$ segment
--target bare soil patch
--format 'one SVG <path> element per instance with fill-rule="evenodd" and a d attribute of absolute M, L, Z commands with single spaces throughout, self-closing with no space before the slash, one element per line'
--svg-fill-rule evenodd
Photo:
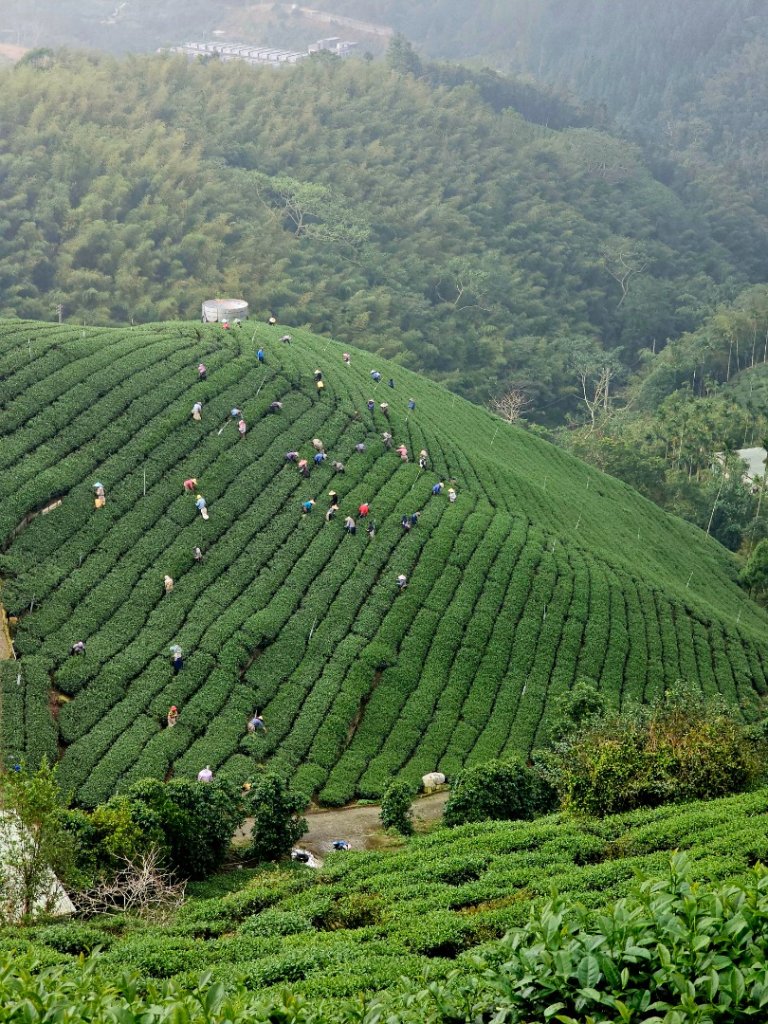
<path fill-rule="evenodd" d="M 331 852 L 333 841 L 341 839 L 348 841 L 353 850 L 364 850 L 379 849 L 397 845 L 399 841 L 387 835 L 383 829 L 379 819 L 380 807 L 376 805 L 353 805 L 345 808 L 310 810 L 306 815 L 309 829 L 296 846 L 306 849 L 322 860 Z M 445 791 L 418 798 L 413 805 L 415 826 L 417 830 L 440 818 L 449 793 Z M 243 826 L 235 835 L 234 841 L 237 846 L 245 842 L 252 828 L 253 820 L 248 818 Z"/>
<path fill-rule="evenodd" d="M 4 607 L 0 603 L 0 660 L 8 660 L 14 657 L 12 649 L 7 619 Z"/>
<path fill-rule="evenodd" d="M 18 45 L 4 43 L 0 43 L 0 56 L 5 57 L 14 62 L 19 60 L 28 52 L 28 48 Z"/>

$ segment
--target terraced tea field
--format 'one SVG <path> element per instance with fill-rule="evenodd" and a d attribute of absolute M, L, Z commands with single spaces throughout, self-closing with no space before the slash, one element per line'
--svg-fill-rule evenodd
<path fill-rule="evenodd" d="M 0 326 L 0 575 L 20 661 L 3 665 L 2 739 L 5 758 L 60 756 L 62 781 L 84 805 L 94 805 L 128 780 L 228 766 L 244 777 L 263 759 L 289 770 L 295 784 L 331 804 L 379 794 L 393 774 L 414 778 L 436 767 L 452 775 L 462 764 L 532 747 L 540 739 L 550 701 L 582 674 L 597 680 L 613 704 L 651 698 L 680 677 L 736 702 L 767 692 L 766 616 L 738 589 L 733 557 L 698 530 L 666 515 L 627 487 L 405 370 L 355 350 L 344 366 L 341 346 L 294 329 L 290 346 L 279 342 L 284 328 L 247 324 L 240 330 L 176 323 L 101 330 L 6 320 Z M 195 477 L 210 517 L 203 521 L 182 481 Z M 256 707 L 265 715 L 267 734 L 248 735 L 245 724 Z M 174 676 L 168 647 L 178 642 L 185 654 L 184 669 Z M 408 463 L 381 441 L 384 430 L 409 449 Z M 289 450 L 310 461 L 309 480 L 284 458 Z M 340 512 L 329 523 L 324 519 L 331 488 L 340 493 Z M 376 534 L 370 538 L 356 508 L 368 501 Z M 329 458 L 315 466 L 312 438 L 321 438 Z M 104 483 L 107 506 L 95 510 L 92 485 Z M 249 430 L 240 440 L 231 408 L 240 408 Z M 165 712 L 174 703 L 180 712 L 177 726 L 165 729 Z M 355 536 L 343 530 L 349 512 L 358 520 Z M 85 657 L 69 656 L 76 640 L 86 642 Z M 312 374 L 320 367 L 326 388 L 318 393 Z M 204 404 L 200 423 L 189 415 L 196 400 Z M 416 461 L 422 447 L 430 453 L 427 470 Z M 172 594 L 163 593 L 164 574 L 176 581 Z M 422 513 L 409 532 L 400 519 Z M 207 364 L 207 380 L 197 381 L 199 361 Z M 312 497 L 318 504 L 306 515 L 301 504 Z"/>
<path fill-rule="evenodd" d="M 452 829 L 439 828 L 395 850 L 330 854 L 322 871 L 307 870 L 291 865 L 230 872 L 188 887 L 188 902 L 174 918 L 160 926 L 134 921 L 121 931 L 113 918 L 30 929 L 0 928 L 0 956 L 11 951 L 16 964 L 60 962 L 69 976 L 80 977 L 84 965 L 77 954 L 102 947 L 95 968 L 110 979 L 132 969 L 143 977 L 170 978 L 190 987 L 202 970 L 226 984 L 241 983 L 258 994 L 279 1000 L 278 989 L 310 997 L 313 1007 L 355 997 L 358 1009 L 321 1019 L 358 1021 L 361 992 L 396 987 L 402 978 L 444 977 L 451 971 L 478 973 L 473 958 L 479 953 L 492 954 L 495 939 L 528 922 L 532 910 L 557 892 L 567 900 L 599 911 L 625 896 L 639 876 L 661 877 L 674 850 L 683 851 L 690 862 L 692 878 L 703 883 L 749 883 L 751 868 L 768 857 L 768 791 L 762 790 L 725 799 L 638 811 L 595 821 L 556 815 L 529 822 L 485 822 Z M 483 1018 L 445 1014 L 442 1022 Z"/>

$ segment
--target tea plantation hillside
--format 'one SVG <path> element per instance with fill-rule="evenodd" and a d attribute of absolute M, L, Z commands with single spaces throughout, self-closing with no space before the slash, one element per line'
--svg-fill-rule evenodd
<path fill-rule="evenodd" d="M 499 954 L 493 941 L 512 928 L 526 926 L 532 910 L 557 892 L 568 902 L 603 909 L 628 894 L 637 875 L 663 876 L 673 850 L 683 851 L 690 864 L 692 878 L 705 882 L 748 881 L 751 867 L 768 856 L 768 791 L 762 790 L 732 798 L 639 811 L 596 821 L 557 815 L 530 822 L 490 822 L 434 831 L 396 850 L 330 855 L 321 872 L 293 865 L 227 873 L 188 888 L 188 903 L 167 923 L 143 925 L 134 918 L 96 918 L 89 922 L 0 929 L 0 962 L 12 952 L 15 967 L 0 973 L 0 991 L 10 1002 L 20 996 L 3 991 L 8 977 L 31 959 L 37 966 L 58 963 L 72 983 L 87 966 L 77 956 L 99 947 L 102 953 L 91 962 L 100 975 L 115 979 L 128 969 L 146 978 L 174 978 L 185 992 L 203 971 L 232 987 L 239 983 L 271 1003 L 279 1003 L 278 985 L 315 1001 L 329 1000 L 323 1020 L 361 1021 L 359 993 L 396 987 L 403 978 L 421 979 L 426 968 L 437 979 L 456 969 L 469 975 L 481 973 L 472 959 L 480 946 L 493 962 Z M 276 1015 L 229 1017 L 238 1020 L 294 1021 L 292 1015 Z M 688 904 L 685 921 L 692 927 L 707 928 Z M 74 1000 L 79 989 L 59 984 L 58 993 Z M 446 1014 L 444 1021 L 491 1019 Z M 679 919 L 680 949 L 685 949 L 686 934 Z M 401 1021 L 400 1016 L 372 1017 L 364 1020 Z M 357 995 L 357 1014 L 344 999 Z M 84 984 L 90 998 L 95 985 Z"/>
<path fill-rule="evenodd" d="M 3 671 L 2 736 L 5 757 L 61 756 L 61 782 L 86 806 L 101 801 L 123 783 L 148 775 L 193 774 L 206 764 L 247 777 L 256 761 L 269 760 L 326 803 L 379 794 L 394 773 L 413 779 L 435 767 L 452 774 L 463 764 L 530 748 L 541 739 L 549 703 L 581 674 L 596 679 L 613 704 L 652 698 L 679 677 L 737 703 L 767 692 L 766 616 L 737 588 L 735 563 L 724 549 L 691 526 L 667 516 L 626 486 L 425 380 L 357 350 L 345 366 L 339 344 L 292 329 L 292 344 L 280 344 L 283 328 L 249 324 L 228 333 L 216 325 L 172 323 L 123 329 L 94 329 L 7 320 L 0 324 L 0 575 L 7 614 L 19 617 L 14 640 L 21 660 Z M 356 535 L 346 534 L 343 519 L 367 501 L 377 530 L 371 539 L 360 518 Z M 209 507 L 204 522 L 182 481 L 193 476 Z M 248 736 L 245 723 L 257 707 L 265 717 L 268 734 Z M 407 463 L 381 441 L 386 429 L 410 451 Z M 311 462 L 308 480 L 284 456 L 292 449 Z M 168 648 L 178 642 L 185 653 L 184 668 L 174 676 Z M 340 514 L 325 522 L 330 489 L 340 492 Z M 458 491 L 455 503 L 431 491 L 438 479 Z M 329 459 L 314 466 L 312 438 L 321 438 Z M 240 440 L 231 408 L 241 408 L 249 432 Z M 106 507 L 94 510 L 93 483 L 106 487 Z M 163 728 L 170 704 L 181 711 L 175 729 Z M 429 468 L 421 471 L 416 458 L 421 448 L 429 452 Z M 422 515 L 408 532 L 400 519 L 417 511 Z M 68 654 L 78 639 L 87 644 L 84 658 Z M 324 392 L 315 390 L 314 369 L 324 372 Z M 204 404 L 200 423 L 189 415 L 197 400 Z M 172 594 L 163 594 L 164 574 L 176 580 Z M 208 366 L 207 381 L 197 381 L 200 360 Z M 301 504 L 312 497 L 318 505 L 305 515 Z M 32 518 L 59 498 L 60 506 Z"/>

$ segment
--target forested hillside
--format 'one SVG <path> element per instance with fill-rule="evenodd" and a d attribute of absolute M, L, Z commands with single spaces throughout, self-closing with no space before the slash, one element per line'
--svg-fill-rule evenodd
<path fill-rule="evenodd" d="M 233 65 L 187 65 L 183 60 L 82 58 L 58 54 L 51 62 L 3 71 L 0 81 L 2 235 L 0 239 L 0 301 L 4 314 L 51 319 L 59 302 L 68 321 L 90 325 L 196 315 L 201 301 L 217 293 L 241 294 L 260 312 L 275 309 L 283 322 L 308 325 L 450 382 L 469 396 L 480 399 L 512 382 L 527 382 L 537 415 L 563 415 L 573 404 L 580 355 L 611 350 L 620 367 L 632 366 L 638 351 L 698 325 L 705 312 L 749 282 L 749 272 L 702 217 L 652 177 L 636 147 L 589 128 L 548 129 L 485 99 L 480 85 L 438 85 L 370 62 L 314 62 L 280 73 Z"/>
<path fill-rule="evenodd" d="M 0 531 L 4 605 L 18 620 L 15 637 L 21 660 L 3 674 L 3 746 L 9 758 L 61 757 L 61 785 L 89 807 L 143 776 L 194 775 L 207 763 L 246 778 L 265 760 L 329 804 L 379 794 L 394 774 L 413 780 L 436 767 L 449 773 L 501 754 L 527 753 L 542 740 L 554 699 L 583 675 L 596 680 L 611 707 L 655 698 L 680 678 L 737 706 L 767 691 L 766 615 L 736 585 L 736 563 L 716 541 L 654 507 L 630 488 L 400 367 L 355 349 L 347 366 L 339 343 L 293 329 L 291 344 L 278 341 L 282 328 L 250 324 L 238 329 L 176 323 L 116 330 L 8 321 L 0 332 Z M 267 735 L 248 736 L 245 723 L 258 707 L 268 723 Z M 184 667 L 174 675 L 168 650 L 181 645 Z M 174 729 L 162 728 L 170 705 L 181 711 Z M 94 485 L 106 489 L 106 507 L 94 508 Z M 331 490 L 339 492 L 339 512 L 327 520 Z M 286 452 L 310 463 L 305 477 Z M 196 508 L 196 491 L 207 502 L 208 520 Z M 195 402 L 203 403 L 199 422 L 190 417 Z M 234 407 L 247 429 L 239 439 Z M 347 515 L 358 521 L 355 534 L 344 526 Z M 29 519 L 59 498 L 62 505 Z M 87 653 L 69 654 L 80 640 Z M 164 574 L 176 583 L 164 594 Z M 197 380 L 202 358 L 208 379 Z"/>
<path fill-rule="evenodd" d="M 768 107 L 768 11 L 762 0 L 697 0 L 687 3 L 581 0 L 480 0 L 471 6 L 457 0 L 353 0 L 323 0 L 325 9 L 378 20 L 404 33 L 425 57 L 489 64 L 497 69 L 524 75 L 584 105 L 592 123 L 643 143 L 660 179 L 674 187 L 687 203 L 708 219 L 717 238 L 737 251 L 742 265 L 758 275 L 766 260 L 766 206 L 764 180 L 768 157 L 765 124 Z"/>
<path fill-rule="evenodd" d="M 432 58 L 458 60 L 483 58 L 502 68 L 526 71 L 540 80 L 548 80 L 586 100 L 605 103 L 609 109 L 646 119 L 670 107 L 688 103 L 695 98 L 696 85 L 743 48 L 768 33 L 768 13 L 760 0 L 698 0 L 694 3 L 665 3 L 661 0 L 649 0 L 641 5 L 625 0 L 605 4 L 600 0 L 479 0 L 470 6 L 460 0 L 323 0 L 317 6 L 336 13 L 368 18 L 400 31 Z"/>
<path fill-rule="evenodd" d="M 55 47 L 66 46 L 114 52 L 136 51 L 153 52 L 159 47 L 178 43 L 188 35 L 207 37 L 218 28 L 228 9 L 237 5 L 223 0 L 72 0 L 4 0 L 0 14 L 0 26 L 6 34 L 4 41 L 10 40 L 29 47 Z"/>

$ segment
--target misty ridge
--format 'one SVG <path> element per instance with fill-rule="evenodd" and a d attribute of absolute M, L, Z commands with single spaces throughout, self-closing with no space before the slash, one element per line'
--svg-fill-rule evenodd
<path fill-rule="evenodd" d="M 0 311 L 5 315 L 106 325 L 194 317 L 208 294 L 244 295 L 256 310 L 279 305 L 282 318 L 389 357 L 439 380 L 477 403 L 504 402 L 515 418 L 628 482 L 662 505 L 706 528 L 711 516 L 712 452 L 755 446 L 763 433 L 757 376 L 739 381 L 739 373 L 760 370 L 768 241 L 766 194 L 768 13 L 754 0 L 708 0 L 692 3 L 513 0 L 506 2 L 339 0 L 319 6 L 214 2 L 7 0 L 0 11 L 6 174 L 0 190 L 5 220 L 0 258 Z M 733 507 L 709 526 L 730 547 L 740 546 L 755 511 L 735 493 Z M 168 53 L 186 42 L 202 48 L 196 56 Z M 29 175 L 30 152 L 45 153 Z"/>

